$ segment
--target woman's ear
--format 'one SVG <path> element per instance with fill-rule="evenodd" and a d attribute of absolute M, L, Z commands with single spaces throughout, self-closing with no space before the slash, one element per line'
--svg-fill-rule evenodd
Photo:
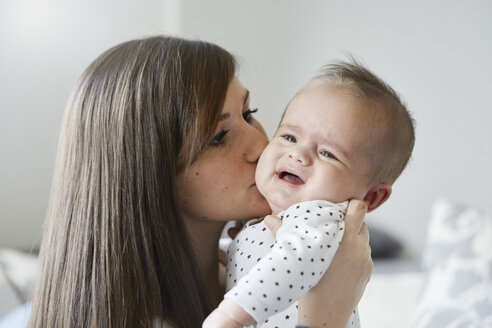
<path fill-rule="evenodd" d="M 367 212 L 370 212 L 376 209 L 380 206 L 387 201 L 391 194 L 392 190 L 391 185 L 380 183 L 382 184 L 378 184 L 371 188 L 364 198 L 364 202 L 367 204 L 368 208 Z"/>

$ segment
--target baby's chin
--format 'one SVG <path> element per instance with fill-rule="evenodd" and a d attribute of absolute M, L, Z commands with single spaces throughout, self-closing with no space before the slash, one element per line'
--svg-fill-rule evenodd
<path fill-rule="evenodd" d="M 272 213 L 273 215 L 277 215 L 288 208 L 292 205 L 301 201 L 288 201 L 288 202 L 284 200 L 279 202 L 273 202 L 269 200 L 268 201 L 268 205 L 269 203 L 271 210 L 272 208 Z"/>

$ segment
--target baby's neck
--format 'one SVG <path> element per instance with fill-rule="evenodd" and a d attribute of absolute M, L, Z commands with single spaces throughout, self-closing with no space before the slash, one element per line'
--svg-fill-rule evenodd
<path fill-rule="evenodd" d="M 285 207 L 279 207 L 273 204 L 269 204 L 272 211 L 271 215 L 278 216 L 279 216 L 280 213 L 286 210 L 291 206 L 299 202 L 295 202 L 288 205 L 288 206 L 284 208 Z"/>
<path fill-rule="evenodd" d="M 313 199 L 311 200 L 307 200 L 295 202 L 291 204 L 285 208 L 280 208 L 271 204 L 270 205 L 272 211 L 271 215 L 277 216 L 278 217 L 280 213 L 286 210 L 292 206 L 292 205 L 304 202 L 317 201 L 328 202 L 334 204 L 340 204 L 344 202 L 334 202 L 329 200 L 323 199 Z"/>

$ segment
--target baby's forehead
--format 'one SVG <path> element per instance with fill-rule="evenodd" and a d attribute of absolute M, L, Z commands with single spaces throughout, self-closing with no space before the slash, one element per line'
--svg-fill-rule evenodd
<path fill-rule="evenodd" d="M 361 104 L 366 105 L 366 100 L 357 92 L 353 90 L 353 88 L 348 85 L 339 85 L 334 83 L 334 82 L 322 80 L 312 80 L 299 90 L 294 96 L 286 107 L 286 112 L 292 105 L 303 101 L 316 99 L 320 101 L 330 96 L 335 95 L 339 98 L 346 102 L 356 102 Z"/>
<path fill-rule="evenodd" d="M 338 92 L 343 91 L 349 93 L 351 89 L 350 85 L 340 84 L 336 83 L 336 82 L 324 79 L 313 79 L 306 84 L 299 90 L 297 94 L 300 94 L 304 92 L 311 91 L 316 90 L 314 91 L 327 92 Z"/>
<path fill-rule="evenodd" d="M 366 101 L 353 93 L 350 89 L 344 86 L 338 86 L 325 82 L 318 83 L 314 80 L 300 90 L 290 101 L 281 117 L 280 124 L 284 123 L 286 118 L 297 120 L 309 117 L 313 115 L 322 116 L 326 111 L 341 116 L 352 116 L 354 121 L 356 119 L 368 120 L 369 116 L 373 115 L 375 110 L 374 103 L 370 101 Z"/>

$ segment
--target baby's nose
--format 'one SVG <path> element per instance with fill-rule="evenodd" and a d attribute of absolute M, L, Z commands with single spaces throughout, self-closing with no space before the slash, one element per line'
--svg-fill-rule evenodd
<path fill-rule="evenodd" d="M 304 166 L 310 164 L 310 156 L 307 152 L 307 151 L 302 149 L 296 148 L 291 151 L 288 156 L 289 158 L 290 159 L 296 161 L 296 163 L 297 163 Z"/>

